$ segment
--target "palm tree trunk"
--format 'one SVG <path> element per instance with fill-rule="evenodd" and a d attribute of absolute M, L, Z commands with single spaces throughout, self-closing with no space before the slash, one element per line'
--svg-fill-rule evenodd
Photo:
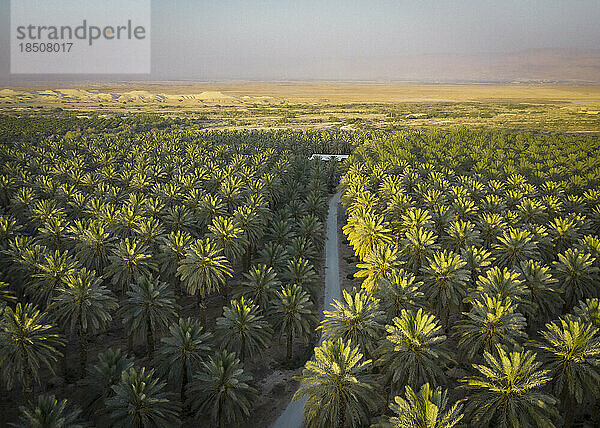
<path fill-rule="evenodd" d="M 79 334 L 79 352 L 80 374 L 81 379 L 85 376 L 85 372 L 87 359 L 87 336 L 83 329 L 80 317 Z"/>
<path fill-rule="evenodd" d="M 32 377 L 31 371 L 28 364 L 25 369 L 24 377 L 22 386 L 23 398 L 25 403 L 33 403 L 33 390 L 31 381 Z"/>
<path fill-rule="evenodd" d="M 564 411 L 565 416 L 564 421 L 564 427 L 569 428 L 573 426 L 574 413 L 575 409 L 575 403 L 571 402 L 568 391 L 568 388 L 565 386 L 563 389 L 561 400 Z"/>
<path fill-rule="evenodd" d="M 340 403 L 340 407 L 338 409 L 337 420 L 338 428 L 343 428 L 345 424 L 345 405 L 344 403 Z"/>
<path fill-rule="evenodd" d="M 229 293 L 228 280 L 229 279 L 225 278 L 223 285 L 221 288 L 222 304 L 222 308 L 224 308 L 229 302 Z"/>
<path fill-rule="evenodd" d="M 245 355 L 245 338 L 242 334 L 241 341 L 241 347 L 240 360 L 243 364 L 244 363 Z"/>
<path fill-rule="evenodd" d="M 206 307 L 204 301 L 204 297 L 202 293 L 198 292 L 197 297 L 197 304 L 199 311 L 199 316 L 203 327 L 206 328 L 206 321 L 207 323 L 206 314 Z"/>
<path fill-rule="evenodd" d="M 154 338 L 152 326 L 150 319 L 150 317 L 146 318 L 147 340 L 147 353 L 149 358 L 151 359 L 153 354 L 155 344 L 154 343 Z"/>
<path fill-rule="evenodd" d="M 222 406 L 223 398 L 221 397 L 219 397 L 218 410 L 217 414 L 218 420 L 218 427 L 220 428 L 224 428 L 222 414 Z"/>
<path fill-rule="evenodd" d="M 291 330 L 288 335 L 287 342 L 287 361 L 290 362 L 292 358 L 293 337 L 293 333 Z"/>
<path fill-rule="evenodd" d="M 187 365 L 184 360 L 183 365 L 183 371 L 181 384 L 180 393 L 180 399 L 182 406 L 182 414 L 185 413 L 186 408 L 185 399 L 185 391 L 187 383 L 188 374 L 187 373 Z"/>

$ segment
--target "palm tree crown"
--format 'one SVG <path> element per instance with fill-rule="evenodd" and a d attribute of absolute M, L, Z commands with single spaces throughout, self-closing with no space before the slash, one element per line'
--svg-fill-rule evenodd
<path fill-rule="evenodd" d="M 348 423 L 352 426 L 360 426 L 368 422 L 370 410 L 375 408 L 377 396 L 367 372 L 371 364 L 370 360 L 363 360 L 363 356 L 358 347 L 339 340 L 324 341 L 319 347 L 315 348 L 315 359 L 306 362 L 302 375 L 296 378 L 301 384 L 294 396 L 294 401 L 304 397 L 309 398 L 304 407 L 305 418 L 310 426 L 342 428 Z"/>
<path fill-rule="evenodd" d="M 389 421 L 394 428 L 451 428 L 457 425 L 463 419 L 462 404 L 456 403 L 448 409 L 448 403 L 447 390 L 443 390 L 439 387 L 435 389 L 431 388 L 427 382 L 421 388 L 417 394 L 410 386 L 405 386 L 406 394 L 406 399 L 396 396 L 389 407 L 398 416 L 390 417 Z"/>

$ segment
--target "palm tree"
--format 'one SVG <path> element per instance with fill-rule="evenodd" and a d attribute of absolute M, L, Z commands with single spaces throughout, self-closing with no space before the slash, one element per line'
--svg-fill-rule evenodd
<path fill-rule="evenodd" d="M 371 364 L 371 360 L 363 360 L 363 356 L 358 347 L 353 347 L 351 343 L 346 343 L 342 339 L 325 341 L 315 349 L 315 359 L 307 361 L 301 376 L 295 377 L 301 384 L 299 388 L 294 395 L 294 401 L 304 397 L 308 399 L 304 407 L 304 414 L 309 426 L 340 428 L 347 426 L 362 426 L 369 421 L 371 410 L 375 409 L 378 398 L 374 385 L 368 373 Z"/>
<path fill-rule="evenodd" d="M 94 269 L 98 272 L 102 273 L 109 262 L 109 252 L 112 245 L 116 238 L 109 233 L 105 228 L 103 224 L 94 221 L 76 237 L 75 250 L 75 254 L 78 260 L 84 265 L 90 269 Z"/>
<path fill-rule="evenodd" d="M 136 281 L 141 277 L 149 276 L 156 270 L 156 266 L 152 260 L 148 250 L 136 241 L 125 237 L 116 247 L 112 249 L 109 259 L 111 263 L 106 269 L 106 275 L 112 277 L 112 283 L 119 287 L 121 294 L 132 283 Z"/>
<path fill-rule="evenodd" d="M 13 293 L 10 289 L 8 284 L 0 280 L 0 315 L 1 317 L 4 310 L 8 303 L 15 302 L 16 298 Z"/>
<path fill-rule="evenodd" d="M 402 309 L 415 310 L 422 306 L 424 299 L 424 294 L 421 290 L 422 282 L 416 282 L 415 276 L 412 273 L 404 271 L 404 269 L 400 269 L 391 273 L 388 277 L 381 281 L 381 285 L 375 296 L 379 299 L 381 308 L 385 310 L 388 319 L 395 317 L 400 315 Z"/>
<path fill-rule="evenodd" d="M 42 395 L 37 398 L 36 403 L 29 403 L 28 405 L 19 407 L 21 413 L 18 424 L 11 424 L 16 427 L 29 428 L 82 428 L 84 425 L 80 419 L 81 410 L 77 408 L 72 409 L 68 409 L 67 400 L 58 401 L 54 395 Z"/>
<path fill-rule="evenodd" d="M 211 421 L 221 428 L 228 426 L 238 426 L 242 421 L 250 416 L 252 406 L 258 395 L 258 391 L 250 385 L 252 378 L 249 374 L 245 373 L 240 360 L 236 358 L 235 354 L 223 350 L 218 352 L 206 362 L 202 363 L 202 368 L 196 375 L 189 387 L 188 392 L 189 402 L 197 420 L 202 420 L 205 414 L 209 413 Z"/>
<path fill-rule="evenodd" d="M 600 397 L 600 332 L 596 327 L 577 320 L 567 320 L 560 319 L 560 325 L 554 322 L 546 324 L 546 329 L 540 332 L 545 341 L 537 344 L 547 362 L 545 367 L 549 369 L 552 380 L 553 392 L 560 398 L 565 415 L 565 426 L 571 426 L 574 412 L 574 402 L 580 404 L 586 399 Z"/>
<path fill-rule="evenodd" d="M 240 356 L 240 361 L 244 362 L 246 356 L 252 357 L 257 353 L 266 348 L 271 338 L 271 327 L 265 319 L 259 312 L 259 307 L 250 299 L 246 301 L 243 296 L 240 300 L 232 300 L 229 307 L 225 307 L 222 316 L 217 319 L 215 332 L 222 346 L 230 351 L 235 352 Z"/>
<path fill-rule="evenodd" d="M 574 308 L 575 313 L 584 323 L 593 325 L 593 326 L 600 329 L 600 300 L 597 298 L 593 298 L 591 299 L 586 299 L 584 303 L 584 301 L 580 301 L 578 306 Z"/>
<path fill-rule="evenodd" d="M 348 223 L 343 227 L 343 231 L 348 238 L 355 251 L 355 255 L 359 257 L 361 260 L 365 260 L 366 255 L 374 250 L 378 245 L 387 244 L 391 244 L 393 241 L 389 225 L 382 218 L 371 213 L 367 213 L 363 216 L 359 216 L 354 222 L 352 216 L 348 219 Z"/>
<path fill-rule="evenodd" d="M 0 343 L 2 347 L 0 354 L 0 365 L 3 374 L 4 382 L 9 390 L 16 381 L 21 383 L 24 397 L 26 401 L 31 401 L 33 392 L 31 382 L 36 380 L 39 384 L 39 371 L 42 365 L 47 367 L 53 373 L 53 365 L 62 354 L 56 348 L 62 346 L 64 342 L 56 332 L 53 325 L 46 323 L 46 316 L 38 310 L 36 306 L 29 304 L 23 305 L 18 302 L 14 310 L 10 307 L 5 308 L 0 325 Z"/>
<path fill-rule="evenodd" d="M 516 311 L 514 305 L 509 299 L 504 300 L 495 296 L 491 297 L 486 294 L 473 301 L 471 310 L 464 314 L 466 318 L 459 322 L 456 327 L 456 334 L 459 338 L 458 347 L 471 361 L 476 355 L 481 355 L 482 351 L 492 352 L 496 345 L 508 345 L 512 348 L 516 347 L 519 343 L 528 337 L 525 333 L 526 321 L 522 314 Z"/>
<path fill-rule="evenodd" d="M 265 244 L 263 248 L 259 253 L 258 262 L 266 265 L 273 268 L 275 272 L 279 274 L 283 273 L 287 264 L 290 259 L 289 253 L 288 253 L 286 248 L 282 245 L 271 241 Z"/>
<path fill-rule="evenodd" d="M 77 262 L 71 258 L 67 251 L 61 252 L 57 250 L 49 254 L 43 256 L 42 260 L 38 265 L 39 272 L 33 276 L 37 279 L 32 284 L 31 291 L 33 299 L 40 307 L 44 307 L 48 306 L 56 295 L 57 290 L 60 288 L 68 275 L 72 274 L 77 266 Z"/>
<path fill-rule="evenodd" d="M 494 258 L 489 250 L 474 246 L 470 246 L 461 250 L 461 258 L 465 261 L 466 265 L 465 267 L 470 271 L 470 287 L 475 286 L 477 278 L 491 265 L 494 260 Z"/>
<path fill-rule="evenodd" d="M 423 290 L 426 299 L 430 302 L 436 313 L 440 318 L 444 327 L 448 328 L 449 316 L 458 309 L 459 309 L 467 292 L 467 285 L 470 278 L 469 271 L 465 269 L 466 263 L 456 254 L 451 251 L 444 251 L 433 254 L 433 258 L 428 258 L 429 265 L 423 269 Z"/>
<path fill-rule="evenodd" d="M 175 231 L 163 237 L 159 252 L 159 263 L 161 275 L 165 281 L 173 286 L 178 305 L 178 311 L 181 304 L 181 282 L 177 275 L 177 270 L 184 259 L 186 255 L 186 250 L 192 242 L 192 238 L 187 232 L 179 231 Z"/>
<path fill-rule="evenodd" d="M 368 253 L 365 257 L 364 263 L 357 264 L 357 268 L 362 269 L 355 273 L 354 277 L 365 277 L 362 287 L 370 293 L 374 293 L 379 287 L 380 281 L 388 276 L 399 267 L 400 263 L 398 251 L 395 248 L 388 245 L 381 245 L 374 248 L 372 252 Z"/>
<path fill-rule="evenodd" d="M 88 374 L 83 381 L 83 395 L 86 412 L 89 416 L 93 416 L 96 421 L 107 424 L 106 417 L 105 401 L 114 395 L 113 387 L 119 383 L 123 372 L 132 368 L 134 360 L 128 357 L 119 349 L 110 348 L 105 351 L 97 355 L 98 362 L 88 369 Z"/>
<path fill-rule="evenodd" d="M 444 379 L 443 369 L 449 356 L 443 345 L 447 337 L 441 333 L 441 328 L 434 316 L 426 313 L 420 308 L 416 313 L 402 309 L 400 316 L 393 319 L 393 325 L 387 325 L 386 330 L 388 334 L 380 349 L 382 357 L 379 361 L 380 366 L 385 367 L 393 385 L 409 385 L 414 388 L 425 383 L 438 383 Z"/>
<path fill-rule="evenodd" d="M 494 254 L 496 258 L 496 264 L 500 267 L 518 268 L 521 262 L 531 259 L 539 259 L 539 252 L 536 243 L 533 238 L 533 236 L 529 231 L 511 228 L 503 232 L 503 236 L 498 238 L 498 243 L 493 246 Z"/>
<path fill-rule="evenodd" d="M 479 246 L 482 241 L 479 231 L 475 229 L 475 225 L 469 221 L 465 221 L 458 219 L 451 223 L 448 228 L 448 237 L 444 240 L 448 243 L 448 249 L 459 252 L 470 246 Z"/>
<path fill-rule="evenodd" d="M 406 230 L 402 243 L 403 247 L 402 254 L 402 259 L 406 264 L 406 268 L 412 271 L 415 275 L 419 275 L 422 265 L 426 262 L 427 258 L 432 256 L 440 247 L 436 241 L 438 237 L 432 232 L 420 227 Z"/>
<path fill-rule="evenodd" d="M 189 294 L 198 294 L 198 301 L 203 325 L 206 325 L 206 319 L 205 308 L 203 300 L 206 295 L 219 289 L 225 282 L 227 277 L 232 277 L 233 272 L 230 262 L 221 254 L 222 250 L 216 246 L 210 238 L 203 240 L 196 240 L 189 248 L 177 271 Z"/>
<path fill-rule="evenodd" d="M 565 294 L 564 298 L 566 307 L 565 309 L 573 307 L 577 301 L 597 294 L 596 289 L 596 285 L 600 269 L 593 265 L 595 259 L 589 254 L 582 254 L 576 249 L 569 249 L 565 252 L 558 255 L 558 260 L 553 263 L 555 276 L 559 281 Z"/>
<path fill-rule="evenodd" d="M 177 323 L 172 324 L 169 329 L 170 335 L 161 339 L 163 344 L 159 350 L 158 354 L 161 370 L 174 385 L 180 385 L 180 399 L 181 403 L 185 403 L 185 392 L 188 383 L 191 379 L 193 374 L 200 368 L 201 362 L 205 359 L 212 348 L 210 342 L 212 335 L 209 333 L 203 333 L 201 325 L 196 321 L 189 318 L 186 319 L 180 318 Z"/>
<path fill-rule="evenodd" d="M 110 312 L 118 307 L 117 300 L 107 288 L 103 285 L 101 280 L 95 276 L 95 272 L 83 268 L 74 274 L 67 276 L 63 286 L 57 290 L 57 294 L 49 309 L 53 310 L 59 323 L 72 334 L 76 332 L 79 342 L 80 375 L 84 376 L 87 359 L 87 335 L 103 331 L 112 320 Z"/>
<path fill-rule="evenodd" d="M 154 376 L 154 370 L 147 371 L 145 366 L 138 370 L 131 368 L 122 372 L 120 382 L 112 387 L 114 395 L 106 400 L 106 404 L 111 426 L 127 428 L 138 428 L 172 426 L 179 426 L 179 403 L 173 399 L 172 394 L 164 391 L 166 384 Z"/>
<path fill-rule="evenodd" d="M 425 383 L 417 394 L 410 386 L 405 386 L 406 394 L 406 400 L 397 395 L 389 407 L 397 416 L 389 417 L 389 423 L 395 428 L 451 428 L 457 425 L 461 421 L 464 416 L 462 412 L 463 405 L 459 403 L 455 403 L 452 407 L 448 409 L 448 403 L 447 390 L 443 390 L 439 387 L 433 390 L 428 383 Z"/>
<path fill-rule="evenodd" d="M 548 319 L 554 315 L 564 302 L 561 296 L 562 291 L 558 286 L 558 280 L 551 275 L 549 271 L 549 267 L 544 265 L 540 262 L 531 260 L 521 263 L 521 271 L 525 280 L 524 284 L 529 289 L 531 298 L 531 304 L 524 307 L 524 310 L 534 319 Z"/>
<path fill-rule="evenodd" d="M 148 356 L 152 357 L 155 345 L 154 336 L 158 333 L 167 329 L 171 321 L 175 319 L 176 315 L 175 308 L 175 303 L 172 292 L 168 289 L 168 285 L 153 278 L 144 276 L 139 279 L 137 283 L 131 284 L 130 289 L 127 293 L 128 298 L 123 302 L 122 311 L 122 316 L 129 338 L 135 335 L 146 339 Z"/>
<path fill-rule="evenodd" d="M 470 300 L 483 295 L 496 296 L 502 299 L 510 299 L 514 304 L 517 309 L 520 309 L 520 305 L 528 301 L 530 292 L 517 272 L 509 271 L 507 268 L 501 269 L 495 266 L 486 272 L 486 276 L 480 276 L 477 282 L 477 287 L 474 295 Z"/>
<path fill-rule="evenodd" d="M 252 299 L 259 307 L 263 313 L 267 313 L 275 297 L 277 290 L 280 286 L 280 282 L 274 269 L 264 264 L 260 264 L 252 267 L 248 273 L 244 274 L 245 279 L 242 283 L 238 293 L 237 294 L 248 299 Z"/>
<path fill-rule="evenodd" d="M 504 231 L 506 224 L 499 213 L 483 213 L 478 224 L 483 239 L 483 243 L 486 249 L 489 249 L 498 243 L 498 238 Z"/>
<path fill-rule="evenodd" d="M 541 392 L 542 387 L 551 380 L 549 376 L 549 370 L 540 370 L 541 363 L 535 361 L 537 354 L 523 350 L 508 353 L 498 346 L 496 348 L 497 358 L 488 352 L 484 352 L 484 365 L 473 364 L 473 368 L 478 371 L 480 375 L 461 379 L 464 388 L 468 390 L 466 401 L 466 412 L 470 414 L 472 423 L 481 426 L 509 427 L 514 428 L 522 426 L 554 427 L 553 421 L 558 420 L 558 414 L 555 408 L 557 400 L 550 395 Z"/>
<path fill-rule="evenodd" d="M 276 297 L 273 303 L 273 312 L 275 320 L 274 324 L 279 326 L 280 335 L 285 333 L 287 336 L 286 354 L 288 362 L 292 360 L 293 340 L 295 336 L 306 340 L 312 333 L 314 324 L 316 324 L 317 320 L 313 310 L 313 305 L 308 294 L 301 287 L 296 284 L 292 284 L 281 288 L 281 290 L 276 292 Z"/>
<path fill-rule="evenodd" d="M 284 279 L 289 283 L 293 284 L 297 284 L 304 287 L 305 289 L 312 290 L 314 284 L 317 278 L 317 275 L 312 265 L 306 260 L 302 258 L 299 258 L 288 261 L 287 268 L 283 275 Z"/>
<path fill-rule="evenodd" d="M 325 310 L 323 320 L 317 329 L 323 330 L 323 334 L 326 339 L 333 340 L 341 339 L 356 346 L 367 355 L 372 355 L 375 347 L 384 332 L 384 312 L 379 309 L 379 301 L 365 290 L 355 291 L 353 296 L 343 289 L 342 301 L 333 300 L 333 310 Z"/>

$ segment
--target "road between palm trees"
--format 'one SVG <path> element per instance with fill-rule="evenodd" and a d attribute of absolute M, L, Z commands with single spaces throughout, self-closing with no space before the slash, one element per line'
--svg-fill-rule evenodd
<path fill-rule="evenodd" d="M 338 238 L 338 226 L 337 221 L 339 204 L 341 192 L 337 192 L 329 201 L 328 215 L 326 228 L 327 238 L 326 242 L 325 263 L 326 270 L 324 300 L 323 305 L 324 309 L 333 303 L 334 300 L 340 300 L 341 295 L 339 279 Z M 306 398 L 298 401 L 292 400 L 272 426 L 272 428 L 302 428 L 304 420 L 303 413 Z M 321 343 L 322 337 L 319 342 Z"/>

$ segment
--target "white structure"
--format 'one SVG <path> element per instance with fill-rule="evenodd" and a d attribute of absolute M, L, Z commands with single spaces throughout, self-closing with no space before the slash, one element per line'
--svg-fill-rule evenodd
<path fill-rule="evenodd" d="M 325 154 L 313 154 L 309 159 L 309 160 L 320 159 L 325 161 L 334 160 L 339 161 L 337 162 L 344 160 L 349 157 L 349 155 L 345 155 Z"/>

